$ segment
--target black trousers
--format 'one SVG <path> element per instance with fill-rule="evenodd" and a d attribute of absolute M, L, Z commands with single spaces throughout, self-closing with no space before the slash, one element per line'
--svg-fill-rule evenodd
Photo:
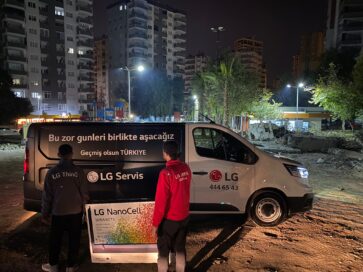
<path fill-rule="evenodd" d="M 163 220 L 158 229 L 158 236 L 157 245 L 160 258 L 161 257 L 168 257 L 170 252 L 182 253 L 185 254 L 186 248 L 185 250 L 186 244 L 186 239 L 188 228 L 189 217 L 181 221 L 176 221 L 165 219 Z"/>
<path fill-rule="evenodd" d="M 62 240 L 64 232 L 68 232 L 69 239 L 68 248 L 67 267 L 73 267 L 77 263 L 78 257 L 78 253 L 80 245 L 81 234 L 82 224 L 82 213 L 69 215 L 59 216 L 52 215 L 52 219 L 49 246 L 49 261 L 50 265 L 54 265 L 58 264 L 60 252 L 61 250 Z"/>

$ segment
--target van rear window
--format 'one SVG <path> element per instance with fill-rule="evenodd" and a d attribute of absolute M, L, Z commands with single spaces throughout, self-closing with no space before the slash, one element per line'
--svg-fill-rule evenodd
<path fill-rule="evenodd" d="M 41 153 L 49 159 L 57 159 L 58 147 L 62 144 L 70 144 L 73 148 L 73 156 L 74 160 L 100 161 L 133 161 L 137 162 L 141 161 L 145 162 L 147 161 L 154 162 L 163 161 L 162 154 L 162 143 L 169 140 L 177 140 L 180 144 L 184 145 L 184 126 L 176 125 L 155 125 L 133 124 L 91 124 L 87 123 L 79 124 L 59 124 L 40 127 L 39 148 Z"/>

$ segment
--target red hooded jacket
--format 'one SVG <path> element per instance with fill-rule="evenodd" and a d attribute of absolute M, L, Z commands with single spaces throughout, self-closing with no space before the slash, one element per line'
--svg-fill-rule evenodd
<path fill-rule="evenodd" d="M 171 160 L 166 163 L 166 167 L 160 172 L 157 187 L 155 199 L 155 205 L 153 219 L 153 226 L 158 227 L 161 222 L 164 218 L 171 220 L 178 221 L 184 220 L 189 214 L 190 190 L 191 177 L 192 177 L 191 171 L 188 165 L 178 160 Z"/>

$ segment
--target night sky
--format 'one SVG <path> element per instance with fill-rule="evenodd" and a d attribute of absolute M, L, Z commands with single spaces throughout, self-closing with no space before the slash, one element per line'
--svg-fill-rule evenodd
<path fill-rule="evenodd" d="M 255 38 L 264 42 L 264 57 L 268 72 L 268 80 L 271 84 L 273 79 L 285 73 L 291 73 L 292 56 L 298 53 L 300 37 L 303 33 L 319 31 L 325 31 L 328 0 L 322 0 L 228 0 L 220 1 L 210 0 L 160 0 L 160 2 L 187 12 L 187 54 L 202 52 L 210 56 L 216 56 L 216 33 L 211 32 L 210 28 L 214 26 L 224 26 L 227 30 L 221 34 L 222 46 L 232 48 L 234 40 L 242 37 L 255 36 Z M 106 33 L 106 6 L 118 1 L 112 0 L 94 0 L 95 34 L 98 38 Z"/>

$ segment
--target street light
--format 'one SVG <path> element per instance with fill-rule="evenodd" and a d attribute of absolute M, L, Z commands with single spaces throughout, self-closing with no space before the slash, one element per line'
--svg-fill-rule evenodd
<path fill-rule="evenodd" d="M 216 33 L 217 37 L 216 43 L 217 47 L 217 58 L 219 58 L 219 46 L 220 48 L 219 43 L 221 42 L 220 37 L 220 32 L 222 32 L 226 30 L 223 26 L 219 26 L 217 27 L 211 27 L 210 30 L 215 33 Z"/>
<path fill-rule="evenodd" d="M 304 87 L 304 83 L 300 82 L 297 86 L 292 86 L 291 84 L 287 84 L 287 88 L 296 88 L 296 119 L 298 119 L 299 102 L 299 88 L 303 88 Z"/>
<path fill-rule="evenodd" d="M 131 79 L 130 72 L 133 71 L 143 72 L 145 69 L 145 67 L 143 65 L 139 65 L 135 68 L 131 68 L 131 69 L 126 66 L 119 69 L 124 70 L 128 71 L 127 72 L 128 78 L 128 114 L 129 118 L 132 118 L 131 107 Z"/>
<path fill-rule="evenodd" d="M 198 121 L 199 117 L 199 105 L 198 96 L 196 95 L 193 96 L 194 104 L 194 121 Z"/>
<path fill-rule="evenodd" d="M 39 114 L 41 112 L 40 105 L 41 94 L 40 96 L 39 92 L 36 97 L 38 101 L 38 108 Z"/>

